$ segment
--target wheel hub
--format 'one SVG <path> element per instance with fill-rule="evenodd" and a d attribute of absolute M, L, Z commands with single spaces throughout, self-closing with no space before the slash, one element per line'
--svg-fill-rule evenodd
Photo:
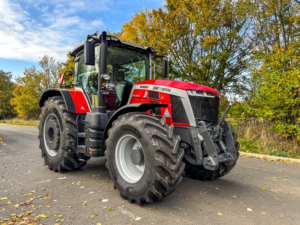
<path fill-rule="evenodd" d="M 131 152 L 131 159 L 134 164 L 134 165 L 138 165 L 140 166 L 144 164 L 144 158 L 143 151 L 142 149 L 138 147 L 138 148 L 133 149 Z"/>
<path fill-rule="evenodd" d="M 142 147 L 140 143 L 133 135 L 127 134 L 121 137 L 118 141 L 116 146 L 115 155 L 115 159 L 117 168 L 122 178 L 126 181 L 130 183 L 135 183 L 139 181 L 142 177 L 144 173 L 145 167 L 144 152 Z"/>
<path fill-rule="evenodd" d="M 45 146 L 47 152 L 50 156 L 54 156 L 57 154 L 60 144 L 60 128 L 59 123 L 57 117 L 53 114 L 49 114 L 44 123 L 44 130 L 43 135 Z"/>

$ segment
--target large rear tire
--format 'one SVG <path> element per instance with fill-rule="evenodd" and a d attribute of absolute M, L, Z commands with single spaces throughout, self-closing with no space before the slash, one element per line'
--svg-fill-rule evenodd
<path fill-rule="evenodd" d="M 77 144 L 77 138 L 76 115 L 71 113 L 66 110 L 66 106 L 64 101 L 62 97 L 58 96 L 56 97 L 52 97 L 47 100 L 42 108 L 42 112 L 40 116 L 39 133 L 40 148 L 44 159 L 45 165 L 49 165 L 48 166 L 50 170 L 59 171 L 70 171 L 81 168 L 86 164 L 86 160 L 81 161 L 81 160 L 76 152 Z"/>
<path fill-rule="evenodd" d="M 108 132 L 108 137 L 106 141 L 106 149 L 105 154 L 107 157 L 107 167 L 114 184 L 115 189 L 119 190 L 122 198 L 128 199 L 130 203 L 137 202 L 140 206 L 143 202 L 152 203 L 156 200 L 160 200 L 165 196 L 172 192 L 181 181 L 185 165 L 182 161 L 185 152 L 179 147 L 180 137 L 173 134 L 174 125 L 168 126 L 163 119 L 151 116 L 146 113 L 139 113 L 135 112 L 122 115 L 114 122 Z M 131 155 L 135 152 L 134 156 Z"/>
<path fill-rule="evenodd" d="M 227 174 L 235 167 L 236 163 L 232 164 L 220 163 L 219 168 L 215 171 L 208 170 L 203 167 L 203 165 L 197 166 L 199 165 L 194 165 L 189 162 L 185 159 L 182 160 L 185 162 L 186 167 L 185 168 L 185 175 L 190 178 L 194 179 L 198 179 L 203 181 L 208 180 L 212 180 L 220 178 L 226 175 Z M 237 152 L 238 158 L 239 156 L 239 152 L 240 145 L 238 141 L 237 140 L 237 133 L 233 131 L 232 125 L 230 123 L 229 128 L 231 130 L 234 143 Z"/>

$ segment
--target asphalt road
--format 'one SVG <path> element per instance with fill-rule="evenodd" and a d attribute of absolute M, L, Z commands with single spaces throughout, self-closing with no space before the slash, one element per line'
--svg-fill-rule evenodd
<path fill-rule="evenodd" d="M 55 224 L 121 224 L 239 224 L 300 224 L 300 166 L 296 164 L 289 164 L 250 158 L 240 158 L 237 165 L 230 174 L 218 180 L 203 182 L 186 178 L 171 195 L 159 202 L 152 204 L 146 204 L 141 207 L 136 204 L 131 204 L 121 198 L 118 191 L 113 189 L 113 185 L 105 168 L 105 158 L 96 158 L 89 161 L 87 166 L 78 171 L 62 173 L 57 173 L 50 171 L 41 158 L 38 140 L 38 129 L 34 128 L 0 125 L 0 136 L 3 141 L 0 145 L 0 219 L 10 218 L 12 214 L 19 214 L 31 211 L 35 216 L 27 216 L 32 218 L 43 214 L 50 217 L 42 219 L 36 223 Z M 29 200 L 28 205 L 21 204 Z M 107 210 L 110 206 L 113 210 Z M 59 219 L 64 220 L 55 222 Z"/>

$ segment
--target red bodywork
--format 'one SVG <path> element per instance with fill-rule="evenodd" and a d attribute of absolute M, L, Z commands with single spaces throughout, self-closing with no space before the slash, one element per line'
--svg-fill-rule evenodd
<path fill-rule="evenodd" d="M 81 88 L 77 88 L 74 90 L 69 90 L 71 96 L 73 100 L 75 108 L 77 114 L 81 114 L 86 113 L 91 111 L 89 105 L 85 96 Z"/>
<path fill-rule="evenodd" d="M 172 119 L 172 108 L 171 105 L 170 95 L 171 94 L 153 90 L 138 89 L 134 89 L 129 103 L 156 103 L 165 104 L 169 105 L 165 108 L 160 108 L 161 114 L 156 116 L 162 118 L 167 108 L 171 116 L 171 117 L 165 117 L 166 123 L 171 124 L 185 126 L 191 126 L 187 123 L 174 123 Z M 213 93 L 218 97 L 220 96 L 220 92 L 212 88 L 206 86 L 185 82 L 165 80 L 148 80 L 146 81 L 136 82 L 135 85 L 149 85 L 162 86 L 186 91 L 189 90 L 196 90 L 205 91 Z M 69 90 L 73 100 L 75 107 L 76 113 L 81 114 L 86 113 L 91 111 L 90 107 L 88 101 L 87 103 L 87 97 L 91 97 L 87 96 L 86 98 L 81 88 L 77 88 L 74 90 Z M 107 97 L 107 104 L 115 106 L 116 102 L 116 94 L 111 92 Z M 149 97 L 149 91 L 156 92 L 158 93 L 158 98 L 156 99 Z M 147 112 L 150 114 L 150 111 Z"/>
<path fill-rule="evenodd" d="M 144 81 L 136 82 L 135 85 L 156 85 L 174 88 L 176 89 L 187 90 L 197 90 L 210 92 L 214 93 L 218 98 L 220 96 L 220 92 L 215 89 L 205 86 L 191 83 L 179 81 L 165 80 L 146 80 L 148 81 Z"/>
<path fill-rule="evenodd" d="M 151 90 L 138 89 L 134 89 L 130 100 L 130 104 L 133 103 L 152 103 L 156 102 L 162 104 L 168 104 L 167 108 L 160 108 L 161 114 L 156 116 L 162 118 L 166 110 L 167 109 L 171 116 L 171 117 L 165 117 L 166 122 L 167 124 L 171 124 L 185 126 L 190 126 L 190 124 L 184 123 L 174 123 L 172 119 L 172 106 L 171 108 L 170 94 L 162 92 Z M 146 81 L 136 82 L 135 85 L 149 85 L 162 86 L 186 91 L 189 90 L 196 90 L 209 92 L 213 93 L 218 97 L 220 96 L 220 92 L 212 88 L 205 86 L 191 83 L 178 81 L 162 80 L 148 80 Z M 149 91 L 156 92 L 158 92 L 158 99 L 153 99 L 149 97 Z M 147 112 L 150 114 L 150 111 Z"/>

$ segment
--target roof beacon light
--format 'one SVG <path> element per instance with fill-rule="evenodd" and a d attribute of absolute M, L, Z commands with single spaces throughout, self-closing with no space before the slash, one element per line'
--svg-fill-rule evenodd
<path fill-rule="evenodd" d="M 106 74 L 102 74 L 102 78 L 107 81 L 110 80 L 110 75 Z"/>

